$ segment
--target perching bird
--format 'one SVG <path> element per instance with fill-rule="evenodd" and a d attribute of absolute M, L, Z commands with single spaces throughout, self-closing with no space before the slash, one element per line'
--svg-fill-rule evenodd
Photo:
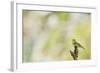
<path fill-rule="evenodd" d="M 79 47 L 85 49 L 83 46 L 74 39 L 72 39 L 72 43 L 76 49 L 77 48 Z"/>
<path fill-rule="evenodd" d="M 78 56 L 79 52 L 78 47 L 85 49 L 83 46 L 74 39 L 72 39 L 72 43 L 74 46 L 74 51 L 71 51 L 70 49 L 70 53 L 74 60 L 77 60 L 78 58 Z"/>

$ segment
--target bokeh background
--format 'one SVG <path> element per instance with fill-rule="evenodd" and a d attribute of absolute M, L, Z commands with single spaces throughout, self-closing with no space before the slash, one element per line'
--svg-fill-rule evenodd
<path fill-rule="evenodd" d="M 29 62 L 46 61 L 65 61 L 63 60 L 69 61 L 73 61 L 73 59 L 70 53 L 70 49 L 72 52 L 74 49 L 72 42 L 72 39 L 76 39 L 76 41 L 77 41 L 85 47 L 85 49 L 79 48 L 78 49 L 79 51 L 78 60 L 86 60 L 91 59 L 91 15 L 90 13 L 68 12 L 64 12 L 56 11 L 58 12 L 50 11 L 41 11 L 27 10 L 23 10 L 23 41 L 22 58 L 23 58 L 22 61 L 25 62 Z"/>

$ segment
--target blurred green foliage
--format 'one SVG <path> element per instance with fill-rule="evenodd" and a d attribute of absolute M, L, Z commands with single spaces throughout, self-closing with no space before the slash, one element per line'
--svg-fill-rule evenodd
<path fill-rule="evenodd" d="M 84 50 L 83 51 L 80 47 L 79 50 L 79 55 L 78 60 L 83 60 L 90 59 L 91 57 L 91 14 L 85 13 L 80 13 L 64 12 L 51 12 L 47 11 L 49 12 L 43 11 L 33 11 L 33 14 L 31 11 L 23 10 L 23 23 L 24 22 L 23 26 L 30 26 L 29 24 L 31 24 L 32 26 L 36 24 L 37 25 L 39 26 L 37 26 L 31 27 L 31 29 L 29 28 L 30 31 L 26 31 L 26 29 L 26 28 L 23 29 L 23 33 L 25 30 L 27 34 L 28 33 L 31 33 L 25 36 L 24 34 L 23 37 L 24 37 L 23 44 L 24 42 L 22 53 L 23 53 L 22 57 L 23 55 L 23 62 L 31 62 L 33 60 L 34 62 L 34 59 L 33 54 L 35 53 L 34 48 L 34 43 L 32 46 L 30 37 L 30 34 L 36 35 L 35 36 L 37 36 L 37 40 L 40 36 L 41 38 L 44 32 L 45 34 L 43 35 L 48 35 L 48 37 L 44 36 L 49 39 L 46 40 L 48 41 L 42 41 L 45 43 L 43 47 L 42 48 L 41 46 L 42 50 L 38 52 L 36 52 L 42 55 L 43 59 L 40 58 L 39 61 L 44 60 L 44 58 L 47 59 L 49 58 L 51 60 L 73 60 L 73 59 L 70 53 L 70 50 L 73 50 L 72 40 L 73 38 L 80 42 L 86 49 Z M 50 16 L 53 16 L 51 15 L 55 15 L 58 20 L 58 24 L 57 24 L 51 28 L 49 24 L 48 26 L 48 20 Z M 28 25 L 26 20 L 24 20 L 24 18 L 28 20 L 29 23 Z M 36 54 L 37 58 L 42 57 L 37 55 Z M 37 18 L 36 21 L 32 21 L 36 18 Z M 39 29 L 39 32 L 41 33 L 37 34 L 37 33 Z M 28 18 L 24 17 L 24 16 L 28 16 Z M 33 37 L 33 39 L 35 39 L 34 36 L 32 36 L 31 37 Z M 55 19 L 52 19 L 52 23 L 53 21 Z M 25 40 L 28 38 L 30 40 Z M 31 16 L 28 15 L 31 13 Z M 34 32 L 33 30 L 34 28 Z M 31 46 L 30 45 L 31 43 Z"/>

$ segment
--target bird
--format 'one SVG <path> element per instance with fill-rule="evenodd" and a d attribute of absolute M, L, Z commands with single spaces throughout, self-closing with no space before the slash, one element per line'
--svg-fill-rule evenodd
<path fill-rule="evenodd" d="M 78 60 L 79 49 L 78 51 L 78 49 L 79 47 L 85 49 L 83 46 L 74 39 L 72 39 L 72 43 L 74 46 L 74 51 L 71 51 L 70 49 L 70 53 L 74 60 Z"/>
<path fill-rule="evenodd" d="M 74 46 L 74 48 L 78 48 L 79 47 L 85 49 L 81 44 L 74 39 L 72 39 L 72 43 Z"/>

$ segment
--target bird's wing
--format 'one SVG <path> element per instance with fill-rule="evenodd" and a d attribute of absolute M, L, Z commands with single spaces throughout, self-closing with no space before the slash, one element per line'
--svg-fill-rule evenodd
<path fill-rule="evenodd" d="M 76 44 L 81 48 L 86 49 L 79 43 Z"/>

